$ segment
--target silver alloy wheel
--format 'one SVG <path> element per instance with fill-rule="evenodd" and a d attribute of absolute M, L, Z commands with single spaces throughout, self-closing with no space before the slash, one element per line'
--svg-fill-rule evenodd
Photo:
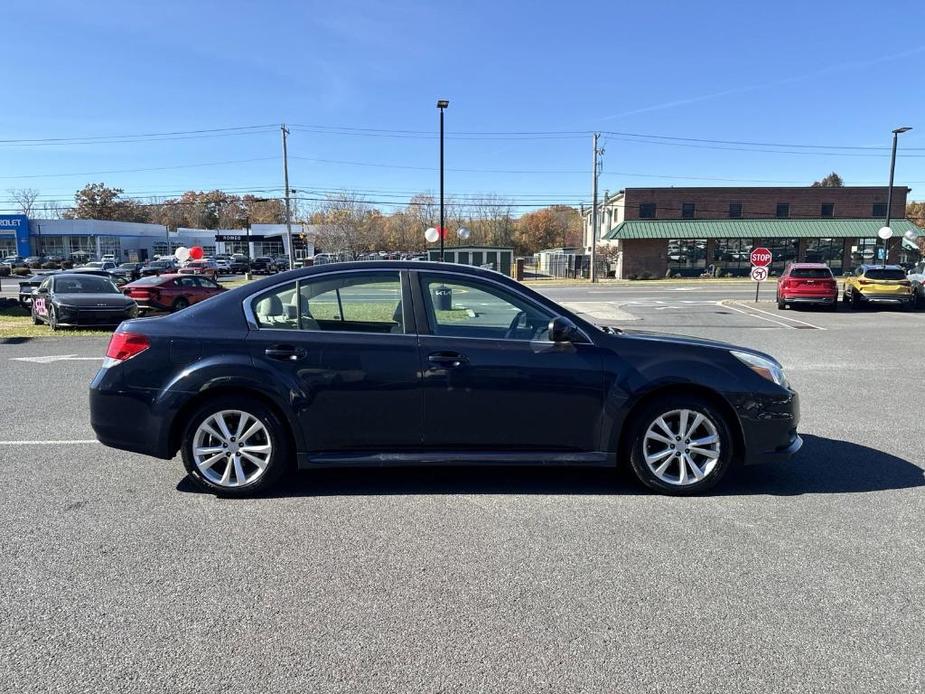
<path fill-rule="evenodd" d="M 718 463 L 721 451 L 719 434 L 715 425 L 705 414 L 691 410 L 681 409 L 666 412 L 655 418 L 646 431 L 643 443 L 643 457 L 652 474 L 662 482 L 675 486 L 688 486 L 699 482 L 709 476 Z"/>
<path fill-rule="evenodd" d="M 238 410 L 223 410 L 210 415 L 198 427 L 193 437 L 192 450 L 193 461 L 201 474 L 211 483 L 225 487 L 238 487 L 254 482 L 264 473 L 272 455 L 272 444 L 266 427 L 254 415 Z"/>

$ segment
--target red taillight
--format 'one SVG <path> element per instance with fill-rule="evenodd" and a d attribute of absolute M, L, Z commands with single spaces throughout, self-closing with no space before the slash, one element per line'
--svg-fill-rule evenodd
<path fill-rule="evenodd" d="M 901 286 L 911 286 L 911 281 L 906 280 L 902 280 L 897 283 Z"/>
<path fill-rule="evenodd" d="M 146 336 L 134 333 L 126 332 L 117 332 L 112 335 L 106 354 L 107 366 L 120 362 L 125 361 L 139 354 L 149 348 L 150 342 Z"/>
<path fill-rule="evenodd" d="M 860 281 L 859 279 L 859 285 L 865 286 L 866 285 L 873 284 L 873 282 L 865 279 L 861 279 Z"/>

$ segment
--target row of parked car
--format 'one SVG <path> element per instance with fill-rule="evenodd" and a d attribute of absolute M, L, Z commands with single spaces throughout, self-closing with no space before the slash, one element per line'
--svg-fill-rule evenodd
<path fill-rule="evenodd" d="M 841 291 L 841 302 L 855 308 L 865 305 L 894 305 L 910 310 L 918 306 L 925 306 L 925 260 L 908 271 L 897 265 L 864 264 L 856 268 L 854 273 L 845 277 Z M 830 268 L 823 263 L 790 263 L 778 280 L 776 297 L 779 310 L 798 305 L 810 305 L 823 306 L 834 311 L 838 309 L 839 291 L 838 284 Z"/>

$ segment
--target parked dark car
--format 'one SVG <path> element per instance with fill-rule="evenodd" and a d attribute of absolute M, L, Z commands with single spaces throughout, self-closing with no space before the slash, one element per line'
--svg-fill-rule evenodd
<path fill-rule="evenodd" d="M 47 277 L 60 271 L 49 270 L 47 271 L 40 271 L 29 277 L 19 281 L 19 290 L 18 299 L 21 306 L 28 309 L 31 306 L 33 293 Z"/>
<path fill-rule="evenodd" d="M 96 269 L 92 267 L 86 266 L 65 271 L 72 274 L 86 274 L 106 278 L 115 284 L 118 289 L 128 282 L 123 276 L 117 275 L 108 270 L 104 270 Z"/>
<path fill-rule="evenodd" d="M 167 260 L 156 260 L 150 262 L 143 267 L 141 271 L 141 276 L 157 276 L 163 274 L 172 274 L 177 272 L 177 266 L 173 261 Z"/>
<path fill-rule="evenodd" d="M 134 262 L 126 262 L 121 264 L 110 272 L 113 274 L 124 278 L 128 281 L 133 281 L 139 279 L 141 276 L 141 272 L 144 267 L 144 263 Z"/>
<path fill-rule="evenodd" d="M 88 273 L 61 272 L 45 278 L 33 295 L 31 311 L 34 324 L 47 323 L 54 332 L 62 327 L 81 326 L 114 326 L 124 321 L 138 316 L 138 308 L 134 301 L 124 296 L 109 279 Z"/>
<path fill-rule="evenodd" d="M 255 258 L 251 264 L 251 271 L 255 274 L 264 274 L 268 275 L 278 272 L 276 263 L 274 259 L 267 256 Z"/>
<path fill-rule="evenodd" d="M 121 288 L 124 294 L 135 301 L 141 310 L 178 311 L 227 290 L 212 279 L 202 276 L 167 274 L 167 275 L 144 277 Z"/>
<path fill-rule="evenodd" d="M 750 349 L 701 339 L 599 328 L 526 287 L 497 273 L 465 266 L 405 261 L 370 262 L 316 266 L 263 279 L 164 318 L 125 322 L 111 339 L 104 364 L 90 386 L 91 423 L 99 440 L 109 446 L 170 460 L 180 450 L 190 477 L 202 488 L 230 496 L 254 493 L 272 486 L 289 466 L 395 465 L 455 463 L 629 465 L 644 484 L 666 494 L 690 494 L 710 488 L 735 464 L 787 459 L 800 448 L 798 398 L 774 358 Z"/>
<path fill-rule="evenodd" d="M 238 274 L 250 272 L 251 266 L 251 261 L 249 257 L 241 254 L 236 254 L 230 257 L 230 268 L 232 273 Z"/>

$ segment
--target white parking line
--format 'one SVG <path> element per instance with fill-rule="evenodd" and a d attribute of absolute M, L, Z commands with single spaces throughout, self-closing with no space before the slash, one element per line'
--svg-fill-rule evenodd
<path fill-rule="evenodd" d="M 789 321 L 796 323 L 805 325 L 818 330 L 826 330 L 825 328 L 807 322 L 782 315 L 774 314 L 759 308 L 750 305 L 745 308 L 763 313 L 769 316 L 772 316 L 778 319 Z"/>
<path fill-rule="evenodd" d="M 722 303 L 723 306 L 744 315 L 769 322 L 788 329 L 796 329 L 795 326 L 748 312 L 738 308 L 730 304 Z"/>
<path fill-rule="evenodd" d="M 0 441 L 0 445 L 12 446 L 23 445 L 59 445 L 82 444 L 98 444 L 97 440 L 93 439 L 93 440 L 24 440 Z"/>

